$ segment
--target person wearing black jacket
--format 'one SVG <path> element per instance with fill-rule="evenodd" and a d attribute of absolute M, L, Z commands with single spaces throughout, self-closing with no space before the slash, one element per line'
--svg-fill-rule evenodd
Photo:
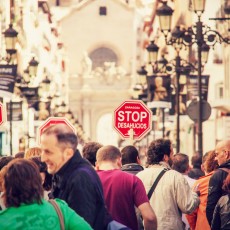
<path fill-rule="evenodd" d="M 94 169 L 86 160 L 82 158 L 77 148 L 77 137 L 67 125 L 61 124 L 50 126 L 44 130 L 41 136 L 41 147 L 42 151 L 41 156 L 41 160 L 46 163 L 48 172 L 53 175 L 53 183 L 51 192 L 48 198 L 58 198 L 64 200 L 74 211 L 88 222 L 94 230 L 103 230 L 111 220 L 105 206 L 102 190 L 102 186 L 99 177 Z"/>
<path fill-rule="evenodd" d="M 208 196 L 207 201 L 206 214 L 210 227 L 212 221 L 214 209 L 218 201 L 222 195 L 226 195 L 222 189 L 223 183 L 227 176 L 230 169 L 230 140 L 226 140 L 218 143 L 215 149 L 216 157 L 217 163 L 218 161 L 219 166 L 215 173 L 214 173 L 210 179 L 209 184 Z"/>
<path fill-rule="evenodd" d="M 127 146 L 126 146 L 121 150 L 122 158 L 122 166 L 121 170 L 136 175 L 136 174 L 144 169 L 141 165 L 140 162 L 138 151 L 134 146 L 130 145 Z"/>
<path fill-rule="evenodd" d="M 229 213 L 230 207 L 230 172 L 229 172 L 227 177 L 222 188 L 227 194 L 227 195 L 222 196 L 219 200 L 216 206 L 214 211 L 212 223 L 211 228 L 213 230 L 225 230 L 230 229 L 230 217 Z"/>

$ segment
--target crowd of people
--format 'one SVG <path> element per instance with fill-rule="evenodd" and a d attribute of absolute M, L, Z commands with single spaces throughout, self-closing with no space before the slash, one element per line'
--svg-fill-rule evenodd
<path fill-rule="evenodd" d="M 5 230 L 27 229 L 80 230 L 88 229 L 103 230 L 116 230 L 120 229 L 127 230 L 185 230 L 221 230 L 230 229 L 230 140 L 225 140 L 218 143 L 214 150 L 205 153 L 203 157 L 197 153 L 193 154 L 191 165 L 188 156 L 184 153 L 174 153 L 171 141 L 167 139 L 158 139 L 151 142 L 146 152 L 146 165 L 140 161 L 138 150 L 132 145 L 126 146 L 121 149 L 111 145 L 104 146 L 96 142 L 87 142 L 80 153 L 78 147 L 78 138 L 68 126 L 61 124 L 46 128 L 42 133 L 40 146 L 28 149 L 25 153 L 21 153 L 14 156 L 1 156 L 0 161 L 0 229 Z"/>

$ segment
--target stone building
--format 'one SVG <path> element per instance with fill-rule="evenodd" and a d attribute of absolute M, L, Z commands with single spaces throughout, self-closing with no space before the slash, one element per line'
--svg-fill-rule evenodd
<path fill-rule="evenodd" d="M 125 100 L 130 99 L 133 84 L 134 84 L 136 72 L 137 45 L 137 34 L 139 23 L 138 18 L 140 17 L 137 12 L 132 1 L 120 1 L 116 0 L 102 1 L 92 1 L 83 1 L 75 6 L 72 6 L 70 11 L 59 21 L 61 28 L 61 36 L 64 43 L 69 60 L 68 60 L 70 76 L 69 81 L 69 104 L 72 111 L 82 123 L 86 134 L 93 140 L 97 140 L 103 143 L 117 144 L 118 136 L 113 129 L 112 124 L 112 116 L 116 107 Z"/>

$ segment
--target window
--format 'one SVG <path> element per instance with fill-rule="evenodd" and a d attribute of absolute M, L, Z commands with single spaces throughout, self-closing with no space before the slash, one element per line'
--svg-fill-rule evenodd
<path fill-rule="evenodd" d="M 216 98 L 218 99 L 222 99 L 224 95 L 224 92 L 223 83 L 217 83 L 215 89 L 216 87 Z"/>
<path fill-rule="evenodd" d="M 100 7 L 99 10 L 99 15 L 104 16 L 108 15 L 107 14 L 107 8 L 105 7 Z"/>

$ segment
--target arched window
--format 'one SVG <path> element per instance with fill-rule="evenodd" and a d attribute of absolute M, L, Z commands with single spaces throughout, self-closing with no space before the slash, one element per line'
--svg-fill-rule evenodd
<path fill-rule="evenodd" d="M 115 62 L 117 65 L 118 59 L 118 58 L 116 54 L 110 49 L 105 47 L 101 47 L 93 51 L 89 54 L 90 59 L 92 60 L 93 66 L 92 68 L 95 69 L 97 67 L 104 67 L 104 62 Z"/>

